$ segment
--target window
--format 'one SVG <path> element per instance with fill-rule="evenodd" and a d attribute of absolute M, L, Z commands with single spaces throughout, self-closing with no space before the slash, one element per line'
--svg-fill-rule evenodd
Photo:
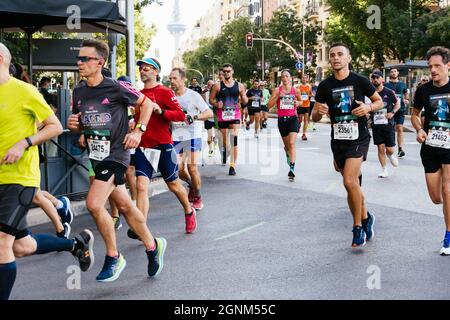
<path fill-rule="evenodd" d="M 228 20 L 232 19 L 231 18 L 231 11 L 228 11 Z"/>

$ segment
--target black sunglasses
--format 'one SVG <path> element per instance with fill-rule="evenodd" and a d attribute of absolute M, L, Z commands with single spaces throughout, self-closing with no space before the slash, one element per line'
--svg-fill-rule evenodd
<path fill-rule="evenodd" d="M 231 70 L 223 70 L 224 73 L 230 73 L 233 71 Z"/>
<path fill-rule="evenodd" d="M 99 58 L 95 57 L 81 56 L 77 56 L 77 61 L 79 61 L 83 63 L 85 63 L 91 60 L 100 60 Z"/>

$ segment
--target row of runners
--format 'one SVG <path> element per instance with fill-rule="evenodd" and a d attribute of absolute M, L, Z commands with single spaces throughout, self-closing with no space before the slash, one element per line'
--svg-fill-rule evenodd
<path fill-rule="evenodd" d="M 106 253 L 103 266 L 96 281 L 107 282 L 116 280 L 126 265 L 125 256 L 118 250 L 113 221 L 104 207 L 109 197 L 125 218 L 130 228 L 145 248 L 148 276 L 155 277 L 162 271 L 166 239 L 153 237 L 146 223 L 149 208 L 148 197 L 148 184 L 155 170 L 159 170 L 169 188 L 177 197 L 183 207 L 187 233 L 194 233 L 197 227 L 196 208 L 201 211 L 201 181 L 195 159 L 199 157 L 201 132 L 199 121 L 210 119 L 215 115 L 200 95 L 185 87 L 185 72 L 181 69 L 173 69 L 169 77 L 173 91 L 157 83 L 162 66 L 155 59 L 145 58 L 137 62 L 144 88 L 140 93 L 127 83 L 104 77 L 101 72 L 109 53 L 108 46 L 97 40 L 84 40 L 77 59 L 80 76 L 84 78 L 73 92 L 73 114 L 69 117 L 67 126 L 71 131 L 84 133 L 94 172 L 94 177 L 87 196 L 86 203 L 105 245 Z M 25 228 L 25 217 L 40 182 L 37 146 L 62 133 L 62 127 L 52 111 L 35 88 L 10 77 L 8 72 L 11 56 L 7 48 L 0 43 L 0 94 L 3 104 L 0 110 L 0 128 L 2 135 L 0 144 L 0 299 L 8 299 L 14 284 L 16 273 L 15 257 L 59 251 L 71 252 L 78 260 L 82 271 L 90 270 L 94 262 L 93 233 L 86 229 L 71 240 L 45 234 L 34 235 Z M 374 121 L 384 115 L 387 120 L 389 111 L 380 112 L 388 103 L 380 95 L 379 74 L 372 74 L 372 85 L 368 79 L 350 71 L 351 54 L 345 44 L 333 44 L 330 49 L 330 59 L 333 75 L 318 85 L 312 117 L 315 123 L 327 114 L 331 120 L 331 146 L 336 170 L 342 174 L 344 186 L 348 194 L 348 204 L 353 217 L 353 232 L 352 247 L 360 247 L 373 238 L 375 216 L 367 211 L 361 187 L 361 165 L 366 158 L 370 140 L 368 125 L 368 115 L 375 112 Z M 445 47 L 434 47 L 427 54 L 432 80 L 416 92 L 412 122 L 417 131 L 417 140 L 422 144 L 421 155 L 430 197 L 434 203 L 443 203 L 446 228 L 441 254 L 450 255 L 450 186 L 450 141 L 448 131 L 450 127 L 450 85 L 449 81 L 450 53 Z M 237 158 L 237 137 L 241 119 L 239 102 L 247 104 L 249 99 L 242 84 L 233 80 L 233 66 L 227 63 L 223 68 L 224 80 L 212 86 L 208 102 L 215 109 L 225 151 L 230 144 L 233 148 L 230 170 L 232 176 Z M 290 170 L 289 177 L 293 179 L 295 164 L 295 138 L 298 132 L 297 104 L 302 100 L 299 91 L 292 86 L 292 78 L 289 70 L 283 70 L 281 78 L 281 85 L 274 89 L 267 103 L 268 109 L 277 105 L 278 127 L 283 141 Z M 135 149 L 134 157 L 137 180 L 137 197 L 135 206 L 125 187 L 125 174 L 130 162 L 130 149 Z M 135 112 L 134 125 L 129 129 L 128 107 L 133 105 Z M 43 123 L 43 128 L 37 132 L 35 123 Z M 182 184 L 180 178 L 188 183 L 189 193 Z M 419 115 L 423 108 L 425 118 L 423 122 Z M 371 100 L 370 104 L 363 103 L 366 96 Z M 227 128 L 232 135 L 228 140 Z"/>

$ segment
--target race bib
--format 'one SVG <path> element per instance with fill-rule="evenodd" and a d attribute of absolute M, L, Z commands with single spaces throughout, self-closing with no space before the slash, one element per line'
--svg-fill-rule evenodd
<path fill-rule="evenodd" d="M 388 124 L 387 114 L 387 110 L 385 109 L 383 109 L 376 112 L 375 111 L 374 118 L 374 124 L 377 125 L 384 125 Z"/>
<path fill-rule="evenodd" d="M 259 101 L 252 101 L 252 107 L 255 108 L 259 108 L 260 106 L 259 105 Z"/>
<path fill-rule="evenodd" d="M 155 172 L 158 168 L 158 167 L 161 151 L 157 149 L 148 148 L 144 148 L 142 147 L 140 148 L 144 155 L 151 165 Z"/>
<path fill-rule="evenodd" d="M 430 129 L 427 137 L 426 144 L 430 146 L 435 147 L 446 149 L 450 149 L 450 131 L 446 131 L 434 129 Z"/>
<path fill-rule="evenodd" d="M 334 139 L 339 140 L 357 140 L 359 136 L 359 132 L 358 123 L 356 122 L 351 122 L 349 123 L 337 123 L 333 125 L 334 131 Z"/>
<path fill-rule="evenodd" d="M 89 148 L 90 152 L 89 153 L 89 158 L 94 160 L 101 161 L 108 157 L 110 154 L 110 141 L 106 140 L 102 140 L 92 139 L 88 138 L 87 141 Z"/>
<path fill-rule="evenodd" d="M 306 101 L 309 100 L 309 96 L 306 94 L 302 94 L 301 97 L 302 101 Z"/>
<path fill-rule="evenodd" d="M 173 131 L 174 130 L 183 128 L 187 126 L 186 122 L 172 122 Z"/>
<path fill-rule="evenodd" d="M 235 118 L 235 108 L 233 107 L 226 107 L 228 108 L 224 108 L 222 112 L 222 118 L 224 121 L 228 121 L 236 119 Z"/>
<path fill-rule="evenodd" d="M 284 96 L 286 97 L 282 97 L 280 101 L 280 109 L 285 110 L 292 110 L 295 108 L 295 104 L 294 99 L 290 96 Z"/>

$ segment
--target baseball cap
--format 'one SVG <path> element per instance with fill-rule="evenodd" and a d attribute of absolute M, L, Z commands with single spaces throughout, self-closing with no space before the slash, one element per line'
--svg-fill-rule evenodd
<path fill-rule="evenodd" d="M 139 66 L 144 63 L 153 66 L 159 72 L 161 71 L 160 67 L 156 60 L 152 58 L 148 57 L 145 57 L 137 61 L 137 65 Z"/>
<path fill-rule="evenodd" d="M 377 71 L 373 71 L 371 75 L 372 76 L 370 77 L 375 76 L 383 78 L 383 75 L 381 71 L 375 70 Z"/>

